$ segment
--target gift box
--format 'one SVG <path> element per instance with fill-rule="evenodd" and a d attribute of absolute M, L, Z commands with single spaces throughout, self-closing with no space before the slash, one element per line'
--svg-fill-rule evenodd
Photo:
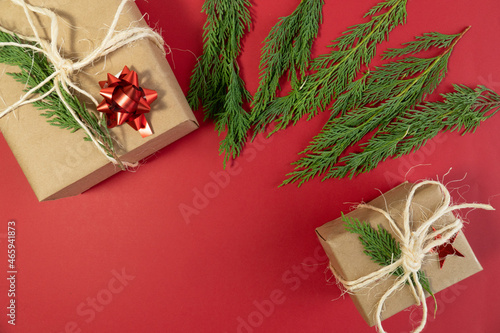
<path fill-rule="evenodd" d="M 379 270 L 381 266 L 371 260 L 369 256 L 364 253 L 364 247 L 359 239 L 359 235 L 346 230 L 346 224 L 341 217 L 316 229 L 317 235 L 330 261 L 331 268 L 335 275 L 345 280 L 352 281 Z M 424 261 L 422 267 L 430 283 L 430 289 L 434 294 L 482 270 L 481 266 L 475 256 L 462 231 L 460 231 L 451 245 L 464 256 L 452 255 L 446 257 L 441 269 L 437 253 L 431 253 Z M 397 277 L 390 274 L 387 278 L 381 279 L 365 288 L 349 293 L 359 312 L 368 324 L 373 327 L 376 323 L 376 308 L 377 304 L 385 292 L 394 285 Z M 410 207 L 412 226 L 411 230 L 415 230 L 441 206 L 443 201 L 443 193 L 440 187 L 434 184 L 420 186 L 416 191 Z M 407 202 L 407 197 L 414 184 L 404 183 L 399 186 L 387 192 L 368 203 L 368 205 L 386 211 L 401 229 L 403 221 L 403 211 Z M 384 309 L 381 313 L 381 321 L 415 304 L 416 300 L 410 290 L 410 286 L 406 284 L 387 299 L 384 304 Z M 376 229 L 379 224 L 394 237 L 399 239 L 386 218 L 379 212 L 361 206 L 345 215 L 345 218 L 355 218 L 362 222 L 368 223 Z M 452 212 L 448 212 L 432 225 L 436 228 L 441 228 L 456 220 Z"/>
<path fill-rule="evenodd" d="M 109 161 L 92 143 L 83 140 L 85 133 L 81 130 L 74 133 L 49 125 L 36 108 L 29 104 L 21 107 L 0 120 L 0 129 L 40 202 L 79 194 L 119 171 L 118 167 Z M 154 134 L 144 138 L 130 126 L 119 126 L 110 130 L 112 136 L 117 139 L 116 151 L 121 160 L 131 163 L 137 162 L 198 128 L 198 124 L 172 71 L 161 49 L 147 39 L 141 39 L 117 50 L 82 70 L 77 74 L 75 82 L 97 100 L 101 101 L 99 81 L 105 81 L 108 73 L 116 75 L 126 66 L 138 73 L 140 86 L 157 91 L 158 97 L 146 117 Z M 58 17 L 59 27 L 58 45 L 64 57 L 70 59 L 81 59 L 97 47 L 104 38 L 120 4 L 120 0 L 101 1 L 97 0 L 80 1 L 70 0 L 32 0 L 29 4 L 52 9 Z M 0 1 L 0 25 L 25 36 L 34 36 L 23 9 L 9 1 Z M 4 72 L 18 72 L 20 69 L 0 64 L 0 73 L 4 73 L 0 85 L 1 104 L 7 106 L 18 101 L 25 88 Z M 116 31 L 133 26 L 146 26 L 140 12 L 133 1 L 129 1 L 120 16 Z M 50 40 L 50 22 L 45 16 L 31 14 L 35 25 L 39 27 L 40 37 Z M 89 110 L 96 110 L 85 97 L 79 100 L 86 102 Z"/>

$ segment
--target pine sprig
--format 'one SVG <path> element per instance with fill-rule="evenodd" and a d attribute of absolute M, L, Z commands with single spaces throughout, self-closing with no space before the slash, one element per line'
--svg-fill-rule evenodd
<path fill-rule="evenodd" d="M 321 174 L 325 174 L 324 179 L 333 178 L 341 178 L 347 175 L 351 177 L 358 171 L 373 169 L 377 163 L 369 159 L 360 162 L 359 156 L 352 156 L 352 163 L 358 167 L 353 170 L 351 164 L 346 164 L 346 159 L 339 160 L 340 156 L 350 147 L 355 145 L 369 133 L 377 129 L 382 132 L 386 131 L 386 127 L 396 118 L 421 103 L 428 94 L 432 93 L 445 76 L 447 69 L 448 60 L 455 45 L 468 29 L 458 35 L 446 35 L 434 33 L 424 35 L 425 39 L 425 49 L 430 47 L 445 48 L 441 54 L 431 58 L 420 58 L 413 56 L 391 62 L 378 68 L 370 74 L 369 78 L 361 78 L 364 82 L 359 84 L 358 98 L 343 99 L 341 95 L 332 108 L 338 112 L 344 112 L 353 106 L 354 109 L 336 118 L 332 116 L 321 132 L 303 152 L 306 156 L 294 163 L 295 169 L 281 185 L 297 182 L 299 186 L 304 182 Z M 385 54 L 386 58 L 407 55 L 424 50 L 415 44 L 408 45 L 396 51 L 392 50 Z M 382 143 L 389 147 L 394 140 L 401 140 L 405 134 L 401 132 L 399 137 L 392 138 L 393 141 Z M 435 40 L 428 40 L 427 36 L 436 36 Z M 424 40 L 417 37 L 416 43 Z M 364 87 L 363 93 L 359 92 Z"/>
<path fill-rule="evenodd" d="M 240 77 L 240 72 L 237 59 L 241 51 L 241 41 L 245 33 L 250 30 L 251 19 L 249 9 L 251 3 L 247 0 L 205 0 L 202 11 L 208 15 L 204 27 L 203 42 L 203 53 L 194 69 L 192 74 L 190 88 L 187 98 L 190 105 L 193 109 L 198 109 L 202 104 L 205 114 L 205 120 L 210 119 L 214 120 L 216 128 L 220 134 L 227 128 L 226 137 L 221 141 L 220 152 L 225 154 L 224 166 L 228 159 L 237 157 L 240 153 L 249 125 L 249 115 L 242 106 L 246 102 L 251 102 L 251 95 L 246 89 L 243 81 Z"/>
<path fill-rule="evenodd" d="M 314 40 L 317 36 L 322 19 L 322 9 L 324 2 L 323 0 L 302 0 L 291 15 L 281 18 L 271 30 L 269 34 L 264 41 L 259 69 L 260 69 L 260 82 L 252 104 L 252 119 L 256 119 L 257 115 L 264 111 L 268 104 L 275 99 L 277 91 L 280 86 L 280 80 L 288 70 L 288 78 L 294 88 L 298 83 L 300 78 L 304 76 L 310 62 L 311 48 Z"/>
<path fill-rule="evenodd" d="M 443 102 L 426 102 L 415 109 L 409 110 L 400 116 L 384 130 L 378 130 L 369 142 L 362 145 L 363 151 L 350 154 L 339 161 L 344 165 L 337 167 L 338 174 L 342 175 L 348 172 L 354 175 L 372 170 L 381 162 L 392 156 L 396 158 L 417 150 L 440 132 L 462 131 L 462 135 L 475 131 L 480 124 L 495 114 L 500 109 L 500 96 L 493 91 L 483 86 L 473 89 L 455 84 L 455 92 L 442 94 Z"/>
<path fill-rule="evenodd" d="M 0 48 L 0 63 L 18 67 L 21 72 L 5 73 L 24 86 L 26 92 L 37 86 L 49 76 L 53 74 L 54 70 L 43 54 L 37 53 L 31 50 L 15 46 L 4 46 Z M 99 119 L 95 113 L 88 112 L 85 104 L 79 101 L 77 97 L 69 94 L 61 87 L 61 90 L 65 100 L 72 108 L 80 119 L 90 130 L 97 139 L 102 147 L 109 156 L 119 160 L 114 150 L 113 141 L 107 128 L 105 118 Z M 63 104 L 57 92 L 53 92 L 44 99 L 33 103 L 36 108 L 44 112 L 40 114 L 47 118 L 47 122 L 52 125 L 60 128 L 75 132 L 81 129 L 80 125 L 73 117 Z M 0 31 L 0 42 L 7 42 L 37 45 L 34 43 L 23 40 L 16 36 Z M 53 87 L 53 83 L 50 82 L 40 88 L 36 93 L 43 94 L 47 92 Z M 89 135 L 85 135 L 84 139 L 90 141 Z"/>
<path fill-rule="evenodd" d="M 224 109 L 226 110 L 225 114 L 221 115 L 216 123 L 216 128 L 220 133 L 227 128 L 227 133 L 225 139 L 223 139 L 220 145 L 219 154 L 226 153 L 225 163 L 230 156 L 235 157 L 239 155 L 242 143 L 245 141 L 247 135 L 247 131 L 250 125 L 250 120 L 246 113 L 242 113 L 243 108 L 242 104 L 244 100 L 251 100 L 247 90 L 243 88 L 244 84 L 236 69 L 233 69 L 230 82 L 225 100 Z"/>
<path fill-rule="evenodd" d="M 347 217 L 342 213 L 341 219 L 345 224 L 345 229 L 351 233 L 359 235 L 359 239 L 364 248 L 364 253 L 374 262 L 381 266 L 387 266 L 398 260 L 401 256 L 401 250 L 400 245 L 392 235 L 385 229 L 381 225 L 377 225 L 377 229 L 373 228 L 371 225 L 365 222 L 360 222 L 357 218 Z M 420 283 L 425 291 L 427 291 L 434 298 L 428 279 L 423 271 L 419 270 L 417 274 Z M 392 272 L 393 275 L 398 276 L 402 276 L 404 271 L 402 266 L 398 266 L 398 268 Z"/>
<path fill-rule="evenodd" d="M 383 54 L 382 59 L 386 59 L 400 57 L 408 54 L 417 53 L 428 50 L 432 47 L 439 48 L 447 48 L 454 42 L 454 38 L 449 35 L 438 33 L 440 32 L 431 32 L 429 33 L 425 33 L 421 36 L 417 36 L 414 41 L 403 44 L 403 45 L 407 45 L 403 48 L 396 48 L 390 49 Z"/>
<path fill-rule="evenodd" d="M 273 120 L 276 126 L 273 132 L 286 128 L 291 123 L 295 123 L 307 114 L 311 118 L 324 109 L 339 95 L 344 92 L 351 82 L 355 80 L 363 66 L 367 67 L 375 55 L 377 45 L 387 39 L 389 33 L 397 26 L 406 23 L 406 6 L 407 0 L 388 0 L 375 5 L 364 17 L 371 16 L 371 20 L 351 27 L 340 37 L 329 46 L 332 50 L 330 53 L 322 55 L 314 59 L 311 66 L 315 73 L 304 77 L 302 83 L 285 96 L 275 99 L 255 120 L 256 130 L 263 131 Z"/>
<path fill-rule="evenodd" d="M 347 217 L 342 213 L 342 220 L 345 224 L 345 229 L 351 233 L 355 233 L 361 236 L 359 238 L 364 248 L 364 253 L 370 257 L 372 261 L 382 266 L 386 266 L 389 265 L 400 258 L 401 254 L 401 250 L 399 245 L 391 234 L 380 225 L 377 226 L 378 230 L 373 228 L 367 223 L 361 223 L 357 218 Z"/>

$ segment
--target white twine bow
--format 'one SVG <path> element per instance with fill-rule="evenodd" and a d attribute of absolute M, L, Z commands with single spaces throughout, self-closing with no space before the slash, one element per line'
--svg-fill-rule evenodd
<path fill-rule="evenodd" d="M 489 210 L 495 210 L 492 206 L 484 204 L 463 204 L 450 206 L 451 198 L 450 193 L 442 183 L 435 181 L 424 181 L 412 187 L 408 196 L 403 213 L 403 227 L 401 231 L 389 213 L 379 208 L 370 205 L 362 204 L 357 207 L 373 210 L 383 215 L 389 222 L 400 241 L 401 251 L 401 257 L 389 265 L 356 280 L 350 281 L 345 280 L 329 265 L 337 280 L 343 284 L 347 291 L 352 292 L 365 288 L 391 274 L 399 267 L 403 268 L 404 273 L 396 279 L 394 283 L 383 295 L 377 304 L 375 316 L 377 327 L 381 333 L 385 333 L 381 323 L 381 314 L 385 303 L 390 296 L 408 283 L 418 306 L 422 304 L 423 315 L 420 324 L 413 332 L 418 333 L 422 331 L 426 324 L 427 318 L 427 307 L 423 288 L 418 279 L 418 272 L 421 268 L 424 259 L 431 249 L 446 243 L 463 227 L 463 222 L 459 219 L 430 233 L 429 228 L 438 220 L 446 214 L 459 209 L 474 208 Z M 444 196 L 442 204 L 416 231 L 411 230 L 411 215 L 410 211 L 413 198 L 418 188 L 429 184 L 439 186 Z"/>
<path fill-rule="evenodd" d="M 55 70 L 53 74 L 48 77 L 38 85 L 32 88 L 15 103 L 0 113 L 1 118 L 23 105 L 42 100 L 55 91 L 66 108 L 75 120 L 85 131 L 95 145 L 104 156 L 114 164 L 124 164 L 128 166 L 134 166 L 127 163 L 123 163 L 108 155 L 87 125 L 83 123 L 71 106 L 67 103 L 61 90 L 60 85 L 70 95 L 69 87 L 86 96 L 97 106 L 98 102 L 91 94 L 77 86 L 71 79 L 73 74 L 92 64 L 99 59 L 132 42 L 145 38 L 151 39 L 164 53 L 164 40 L 160 35 L 148 27 L 130 27 L 121 31 L 115 31 L 120 16 L 127 2 L 136 0 L 122 0 L 105 37 L 99 46 L 84 58 L 76 62 L 63 57 L 60 53 L 57 45 L 59 26 L 56 13 L 46 8 L 29 5 L 23 0 L 10 0 L 15 4 L 22 7 L 34 35 L 33 37 L 23 36 L 0 26 L 0 31 L 12 35 L 16 35 L 25 40 L 37 43 L 38 45 L 10 42 L 0 42 L 0 46 L 14 46 L 32 50 L 44 54 Z M 32 18 L 33 12 L 47 17 L 51 20 L 50 31 L 50 42 L 41 39 Z M 31 98 L 37 91 L 52 80 L 54 86 L 44 94 Z"/>

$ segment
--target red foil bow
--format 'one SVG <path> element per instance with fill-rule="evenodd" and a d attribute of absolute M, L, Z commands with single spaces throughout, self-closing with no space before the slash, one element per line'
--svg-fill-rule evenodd
<path fill-rule="evenodd" d="M 151 108 L 149 105 L 157 99 L 157 92 L 152 90 L 139 87 L 137 73 L 125 66 L 118 78 L 108 73 L 108 80 L 99 82 L 101 89 L 100 93 L 105 99 L 98 105 L 97 110 L 106 114 L 107 118 L 107 126 L 110 128 L 127 123 L 133 128 L 139 132 L 143 138 L 152 134 L 152 131 L 146 119 L 144 114 L 149 112 Z"/>

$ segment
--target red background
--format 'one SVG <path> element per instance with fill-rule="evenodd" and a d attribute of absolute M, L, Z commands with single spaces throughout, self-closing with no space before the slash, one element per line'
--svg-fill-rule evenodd
<path fill-rule="evenodd" d="M 442 134 L 417 153 L 381 164 L 376 170 L 349 180 L 310 181 L 298 189 L 293 185 L 277 189 L 292 162 L 326 120 L 326 112 L 309 122 L 304 121 L 272 137 L 247 146 L 245 154 L 223 176 L 222 157 L 218 155 L 219 140 L 212 122 L 202 123 L 202 112 L 196 111 L 200 129 L 154 155 L 135 173 L 120 173 L 81 195 L 52 202 L 38 203 L 17 163 L 4 140 L 0 139 L 0 257 L 2 270 L 7 270 L 7 222 L 14 219 L 17 224 L 17 314 L 15 327 L 7 324 L 6 309 L 8 301 L 6 279 L 0 279 L 0 332 L 224 332 L 246 332 L 376 332 L 365 324 L 349 298 L 342 298 L 337 287 L 326 281 L 326 260 L 314 233 L 315 228 L 337 217 L 357 202 L 370 200 L 406 179 L 440 178 L 452 168 L 445 181 L 467 177 L 456 185 L 467 202 L 488 202 L 500 208 L 499 139 L 500 114 L 481 125 L 477 132 L 463 137 L 457 134 Z M 388 43 L 378 48 L 394 47 L 424 32 L 458 33 L 470 24 L 472 28 L 456 47 L 451 59 L 447 77 L 438 90 L 442 92 L 450 91 L 451 84 L 485 85 L 500 92 L 500 69 L 497 62 L 500 49 L 500 2 L 493 0 L 408 0 L 408 24 L 394 30 Z M 469 214 L 466 235 L 485 270 L 437 295 L 439 306 L 437 318 L 429 320 L 425 332 L 500 332 L 499 306 L 500 212 L 473 211 Z M 206 16 L 200 12 L 203 0 L 138 0 L 138 5 L 160 29 L 173 52 L 168 58 L 183 90 L 187 92 L 191 71 L 202 48 L 202 26 Z M 279 17 L 290 14 L 300 1 L 254 1 L 252 30 L 245 39 L 241 62 L 243 75 L 251 93 L 256 91 L 261 42 Z M 362 21 L 362 15 L 375 4 L 375 0 L 327 1 L 324 7 L 324 22 L 314 48 L 314 54 L 324 53 L 328 43 L 352 25 Z M 411 312 L 402 312 L 383 323 L 388 332 L 408 332 L 413 326 L 407 322 Z M 107 304 L 95 311 L 86 303 L 97 297 Z M 123 271 L 130 279 L 120 283 L 113 275 Z M 196 191 L 208 191 L 209 197 L 199 198 Z M 192 209 L 188 217 L 180 212 L 188 206 Z M 216 185 L 212 177 L 218 177 L 221 185 Z"/>

